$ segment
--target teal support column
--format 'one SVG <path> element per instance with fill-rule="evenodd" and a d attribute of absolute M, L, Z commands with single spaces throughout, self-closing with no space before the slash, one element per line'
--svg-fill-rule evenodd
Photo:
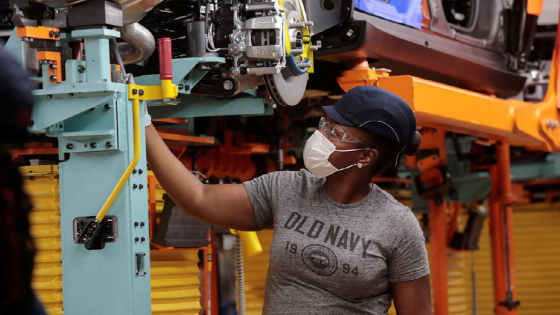
<path fill-rule="evenodd" d="M 27 43 L 17 36 L 17 28 L 14 28 L 11 35 L 5 45 L 5 49 L 13 54 L 14 58 L 19 61 L 21 65 L 25 68 L 26 66 L 26 51 L 25 46 L 26 48 Z"/>
<path fill-rule="evenodd" d="M 110 58 L 109 49 L 109 39 L 120 37 L 120 32 L 114 30 L 102 29 L 92 29 L 88 30 L 80 30 L 72 31 L 71 35 L 74 38 L 83 38 L 85 43 L 86 56 L 87 82 L 107 82 L 111 80 Z"/>
<path fill-rule="evenodd" d="M 127 99 L 127 92 L 114 93 L 114 99 L 111 103 L 116 105 L 114 114 L 116 118 L 118 134 L 118 150 L 107 150 L 105 142 L 99 143 L 101 150 L 92 149 L 88 152 L 71 153 L 69 160 L 60 164 L 60 188 L 63 280 L 64 294 L 64 314 L 144 315 L 151 314 L 150 260 L 149 251 L 149 230 L 147 192 L 147 177 L 145 147 L 142 147 L 141 154 L 135 173 L 131 174 L 115 201 L 108 211 L 107 216 L 116 216 L 118 223 L 118 235 L 115 242 L 105 244 L 105 248 L 98 250 L 87 250 L 84 245 L 74 244 L 73 220 L 78 217 L 95 216 L 99 211 L 133 157 L 134 151 L 132 109 L 132 102 Z M 99 131 L 106 129 L 107 120 L 103 121 L 100 117 L 106 109 L 101 106 L 93 110 L 89 111 L 65 121 L 69 128 L 73 126 L 88 126 L 91 134 L 95 133 L 92 127 L 99 123 Z M 145 144 L 144 128 L 141 124 L 141 145 Z M 60 143 L 77 140 L 61 138 Z M 93 136 L 86 143 L 95 142 L 97 137 Z M 143 111 L 140 111 L 140 123 L 143 124 Z M 99 121 L 89 119 L 95 116 Z M 137 259 L 141 260 L 139 265 Z"/>
<path fill-rule="evenodd" d="M 141 154 L 136 169 L 130 176 L 106 214 L 116 218 L 118 234 L 114 235 L 114 242 L 108 242 L 102 250 L 87 250 L 84 245 L 75 243 L 74 219 L 84 217 L 95 217 L 100 210 L 134 156 L 133 104 L 128 98 L 126 84 L 110 82 L 109 39 L 120 35 L 116 31 L 101 29 L 73 31 L 73 36 L 86 39 L 86 58 L 84 71 L 78 71 L 78 65 L 84 65 L 83 61 L 69 60 L 65 63 L 66 80 L 60 83 L 45 85 L 40 89 L 34 91 L 35 103 L 30 131 L 59 138 L 61 231 L 64 314 L 144 315 L 151 314 L 150 256 L 145 141 L 143 122 L 143 107 L 139 109 Z"/>

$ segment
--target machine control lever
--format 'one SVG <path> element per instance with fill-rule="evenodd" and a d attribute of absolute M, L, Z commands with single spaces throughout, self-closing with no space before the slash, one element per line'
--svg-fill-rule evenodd
<path fill-rule="evenodd" d="M 172 70 L 172 50 L 171 39 L 166 37 L 167 38 L 160 38 L 158 41 L 158 49 L 160 68 L 160 80 L 169 80 L 173 79 Z"/>
<path fill-rule="evenodd" d="M 87 250 L 95 250 L 104 249 L 105 243 L 117 241 L 118 236 L 118 219 L 114 216 L 105 216 L 101 223 L 95 216 L 89 216 L 87 217 L 78 217 L 73 220 L 74 242 L 77 244 L 84 244 Z"/>

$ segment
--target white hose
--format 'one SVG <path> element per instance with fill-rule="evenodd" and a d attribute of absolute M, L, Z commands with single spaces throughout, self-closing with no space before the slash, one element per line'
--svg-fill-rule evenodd
<path fill-rule="evenodd" d="M 243 246 L 240 234 L 238 232 L 235 236 L 235 251 L 236 269 L 237 287 L 237 291 L 238 315 L 246 315 L 245 299 L 244 278 L 243 248 Z"/>

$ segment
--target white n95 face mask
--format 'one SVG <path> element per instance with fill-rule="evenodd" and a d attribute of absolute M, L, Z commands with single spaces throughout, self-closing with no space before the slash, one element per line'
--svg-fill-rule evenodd
<path fill-rule="evenodd" d="M 338 169 L 327 160 L 333 152 L 349 152 L 365 150 L 370 148 L 343 150 L 336 150 L 336 147 L 321 131 L 317 130 L 313 134 L 307 141 L 304 148 L 303 159 L 304 157 L 304 163 L 306 167 L 312 174 L 318 178 L 324 178 L 338 171 L 341 171 L 357 165 L 361 167 L 360 163 L 353 164 L 342 169 Z"/>

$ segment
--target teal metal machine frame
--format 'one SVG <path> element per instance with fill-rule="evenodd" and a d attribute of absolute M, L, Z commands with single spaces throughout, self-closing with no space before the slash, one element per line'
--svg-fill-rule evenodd
<path fill-rule="evenodd" d="M 144 128 L 141 128 L 141 155 L 135 171 L 129 178 L 107 213 L 108 216 L 116 216 L 118 220 L 118 236 L 101 250 L 90 250 L 74 242 L 73 220 L 78 217 L 95 216 L 98 212 L 132 159 L 134 154 L 132 102 L 129 98 L 127 84 L 111 82 L 109 46 L 109 39 L 120 37 L 119 31 L 104 29 L 75 30 L 70 34 L 61 34 L 60 46 L 83 38 L 85 45 L 85 61 L 69 60 L 65 62 L 65 81 L 52 84 L 47 76 L 42 78 L 43 88 L 34 91 L 35 104 L 30 131 L 58 138 L 60 166 L 60 194 L 64 313 L 69 314 L 144 315 L 151 314 L 150 255 L 147 191 L 147 181 Z M 189 90 L 182 89 L 178 100 L 164 100 L 150 111 L 154 118 L 169 118 L 226 115 L 263 115 L 272 113 L 273 105 L 261 98 L 257 98 L 255 91 L 248 91 L 238 98 L 219 98 L 191 95 Z M 223 63 L 225 59 L 216 57 L 173 59 L 174 83 L 193 86 L 205 75 L 204 71 L 192 71 L 198 63 Z M 18 38 L 15 30 L 6 46 L 24 65 L 25 61 L 25 43 Z M 159 84 L 158 74 L 134 78 L 137 85 Z M 140 108 L 140 121 L 142 125 L 144 110 Z M 48 73 L 46 65 L 42 65 L 44 73 Z"/>

